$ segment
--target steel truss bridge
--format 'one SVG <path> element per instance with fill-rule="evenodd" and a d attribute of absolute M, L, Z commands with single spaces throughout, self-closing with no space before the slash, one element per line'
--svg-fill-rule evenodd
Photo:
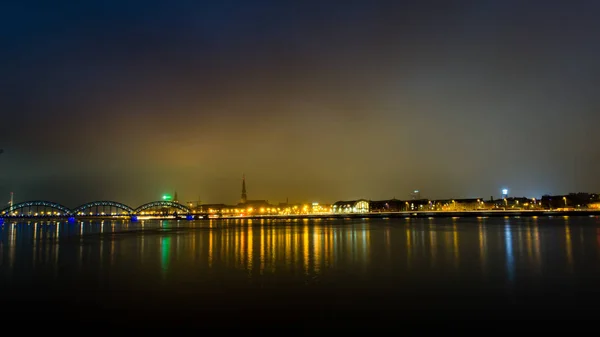
<path fill-rule="evenodd" d="M 150 202 L 134 208 L 119 202 L 111 201 L 94 201 L 83 204 L 73 209 L 68 208 L 63 205 L 54 202 L 39 200 L 34 201 L 28 201 L 15 204 L 4 209 L 0 210 L 0 218 L 17 217 L 15 218 L 32 217 L 118 217 L 136 217 L 141 215 L 158 216 L 175 216 L 184 215 L 189 217 L 193 215 L 191 209 L 186 206 L 176 202 L 163 200 Z"/>

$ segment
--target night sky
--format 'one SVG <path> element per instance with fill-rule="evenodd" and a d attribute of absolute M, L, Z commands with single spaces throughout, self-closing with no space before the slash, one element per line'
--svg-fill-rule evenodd
<path fill-rule="evenodd" d="M 199 200 L 205 203 L 234 203 L 239 200 L 242 174 L 246 174 L 249 199 L 266 199 L 272 202 L 330 202 L 360 198 L 374 199 L 406 198 L 416 188 L 427 198 L 499 197 L 501 188 L 508 187 L 512 196 L 538 197 L 542 195 L 600 190 L 598 126 L 600 122 L 600 1 L 499 0 L 493 1 L 262 1 L 240 0 L 202 1 L 58 1 L 4 0 L 0 5 L 0 149 L 0 202 L 14 192 L 16 201 L 51 200 L 73 207 L 88 201 L 108 199 L 136 206 L 177 190 L 180 201 Z"/>

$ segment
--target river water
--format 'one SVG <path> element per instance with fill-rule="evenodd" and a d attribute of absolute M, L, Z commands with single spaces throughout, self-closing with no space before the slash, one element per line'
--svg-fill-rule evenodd
<path fill-rule="evenodd" d="M 172 319 L 200 324 L 249 322 L 260 318 L 284 322 L 331 322 L 345 320 L 382 320 L 423 317 L 456 319 L 569 318 L 596 317 L 600 294 L 600 217 L 512 217 L 508 218 L 485 218 L 286 220 L 125 221 L 57 222 L 4 222 L 0 238 L 0 304 L 5 316 L 26 317 L 32 313 L 54 319 L 101 321 L 108 315 L 133 322 L 137 320 Z"/>

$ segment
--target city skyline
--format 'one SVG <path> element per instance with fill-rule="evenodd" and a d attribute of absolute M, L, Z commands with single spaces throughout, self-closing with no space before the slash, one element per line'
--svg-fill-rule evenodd
<path fill-rule="evenodd" d="M 242 173 L 242 178 L 240 179 L 241 187 L 239 196 L 236 201 L 230 200 L 204 200 L 200 197 L 196 199 L 183 197 L 179 199 L 179 194 L 177 190 L 165 191 L 153 199 L 147 199 L 143 202 L 133 203 L 124 202 L 125 205 L 142 205 L 147 202 L 158 201 L 162 200 L 175 202 L 185 206 L 191 206 L 196 207 L 200 205 L 220 204 L 233 206 L 256 202 L 273 205 L 284 204 L 332 204 L 342 201 L 361 200 L 375 201 L 394 200 L 408 201 L 413 200 L 466 200 L 475 199 L 485 201 L 490 201 L 506 199 L 515 199 L 524 198 L 538 200 L 542 200 L 543 197 L 573 195 L 581 193 L 597 195 L 596 191 L 571 191 L 567 193 L 547 193 L 543 195 L 536 196 L 526 195 L 511 195 L 509 188 L 503 187 L 498 190 L 498 194 L 471 196 L 459 196 L 455 195 L 432 198 L 418 190 L 413 190 L 403 195 L 399 194 L 391 197 L 377 198 L 366 197 L 352 198 L 339 198 L 335 200 L 330 200 L 317 197 L 310 199 L 302 199 L 286 197 L 284 200 L 277 200 L 262 198 L 256 199 L 251 193 L 247 193 L 246 184 L 246 175 Z M 80 201 L 74 204 L 64 203 L 53 199 L 33 198 L 24 199 L 20 198 L 14 201 L 14 192 L 10 192 L 9 205 L 38 200 L 43 201 L 53 202 L 70 207 L 80 206 L 84 203 L 101 200 L 121 202 L 118 198 L 109 198 Z M 248 199 L 248 194 L 252 197 Z M 0 206 L 0 211 L 4 208 Z"/>
<path fill-rule="evenodd" d="M 0 197 L 15 191 L 15 198 L 50 199 L 73 205 L 84 200 L 116 199 L 134 205 L 177 190 L 182 198 L 220 202 L 238 199 L 240 171 L 249 176 L 249 196 L 281 202 L 288 197 L 300 200 L 378 199 L 399 198 L 417 188 L 430 198 L 492 196 L 506 185 L 513 195 L 526 196 L 600 190 L 596 169 L 600 164 L 594 131 L 600 122 L 597 93 L 600 47 L 592 42 L 600 33 L 600 4 L 595 2 L 451 1 L 352 1 L 341 3 L 308 0 L 300 2 L 235 0 L 226 2 L 107 1 L 63 2 L 59 5 L 40 0 L 10 1 L 0 3 L 0 20 L 5 36 L 0 61 L 2 69 L 0 110 L 4 118 L 0 124 Z"/>

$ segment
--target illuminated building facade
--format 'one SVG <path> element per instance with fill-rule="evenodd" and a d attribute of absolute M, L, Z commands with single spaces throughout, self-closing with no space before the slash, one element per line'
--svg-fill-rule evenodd
<path fill-rule="evenodd" d="M 589 203 L 588 208 L 593 209 L 600 209 L 600 202 L 595 202 L 590 204 Z"/>
<path fill-rule="evenodd" d="M 349 201 L 339 201 L 333 204 L 332 209 L 332 213 L 366 213 L 370 212 L 370 203 L 368 200 L 360 199 L 359 200 Z"/>

